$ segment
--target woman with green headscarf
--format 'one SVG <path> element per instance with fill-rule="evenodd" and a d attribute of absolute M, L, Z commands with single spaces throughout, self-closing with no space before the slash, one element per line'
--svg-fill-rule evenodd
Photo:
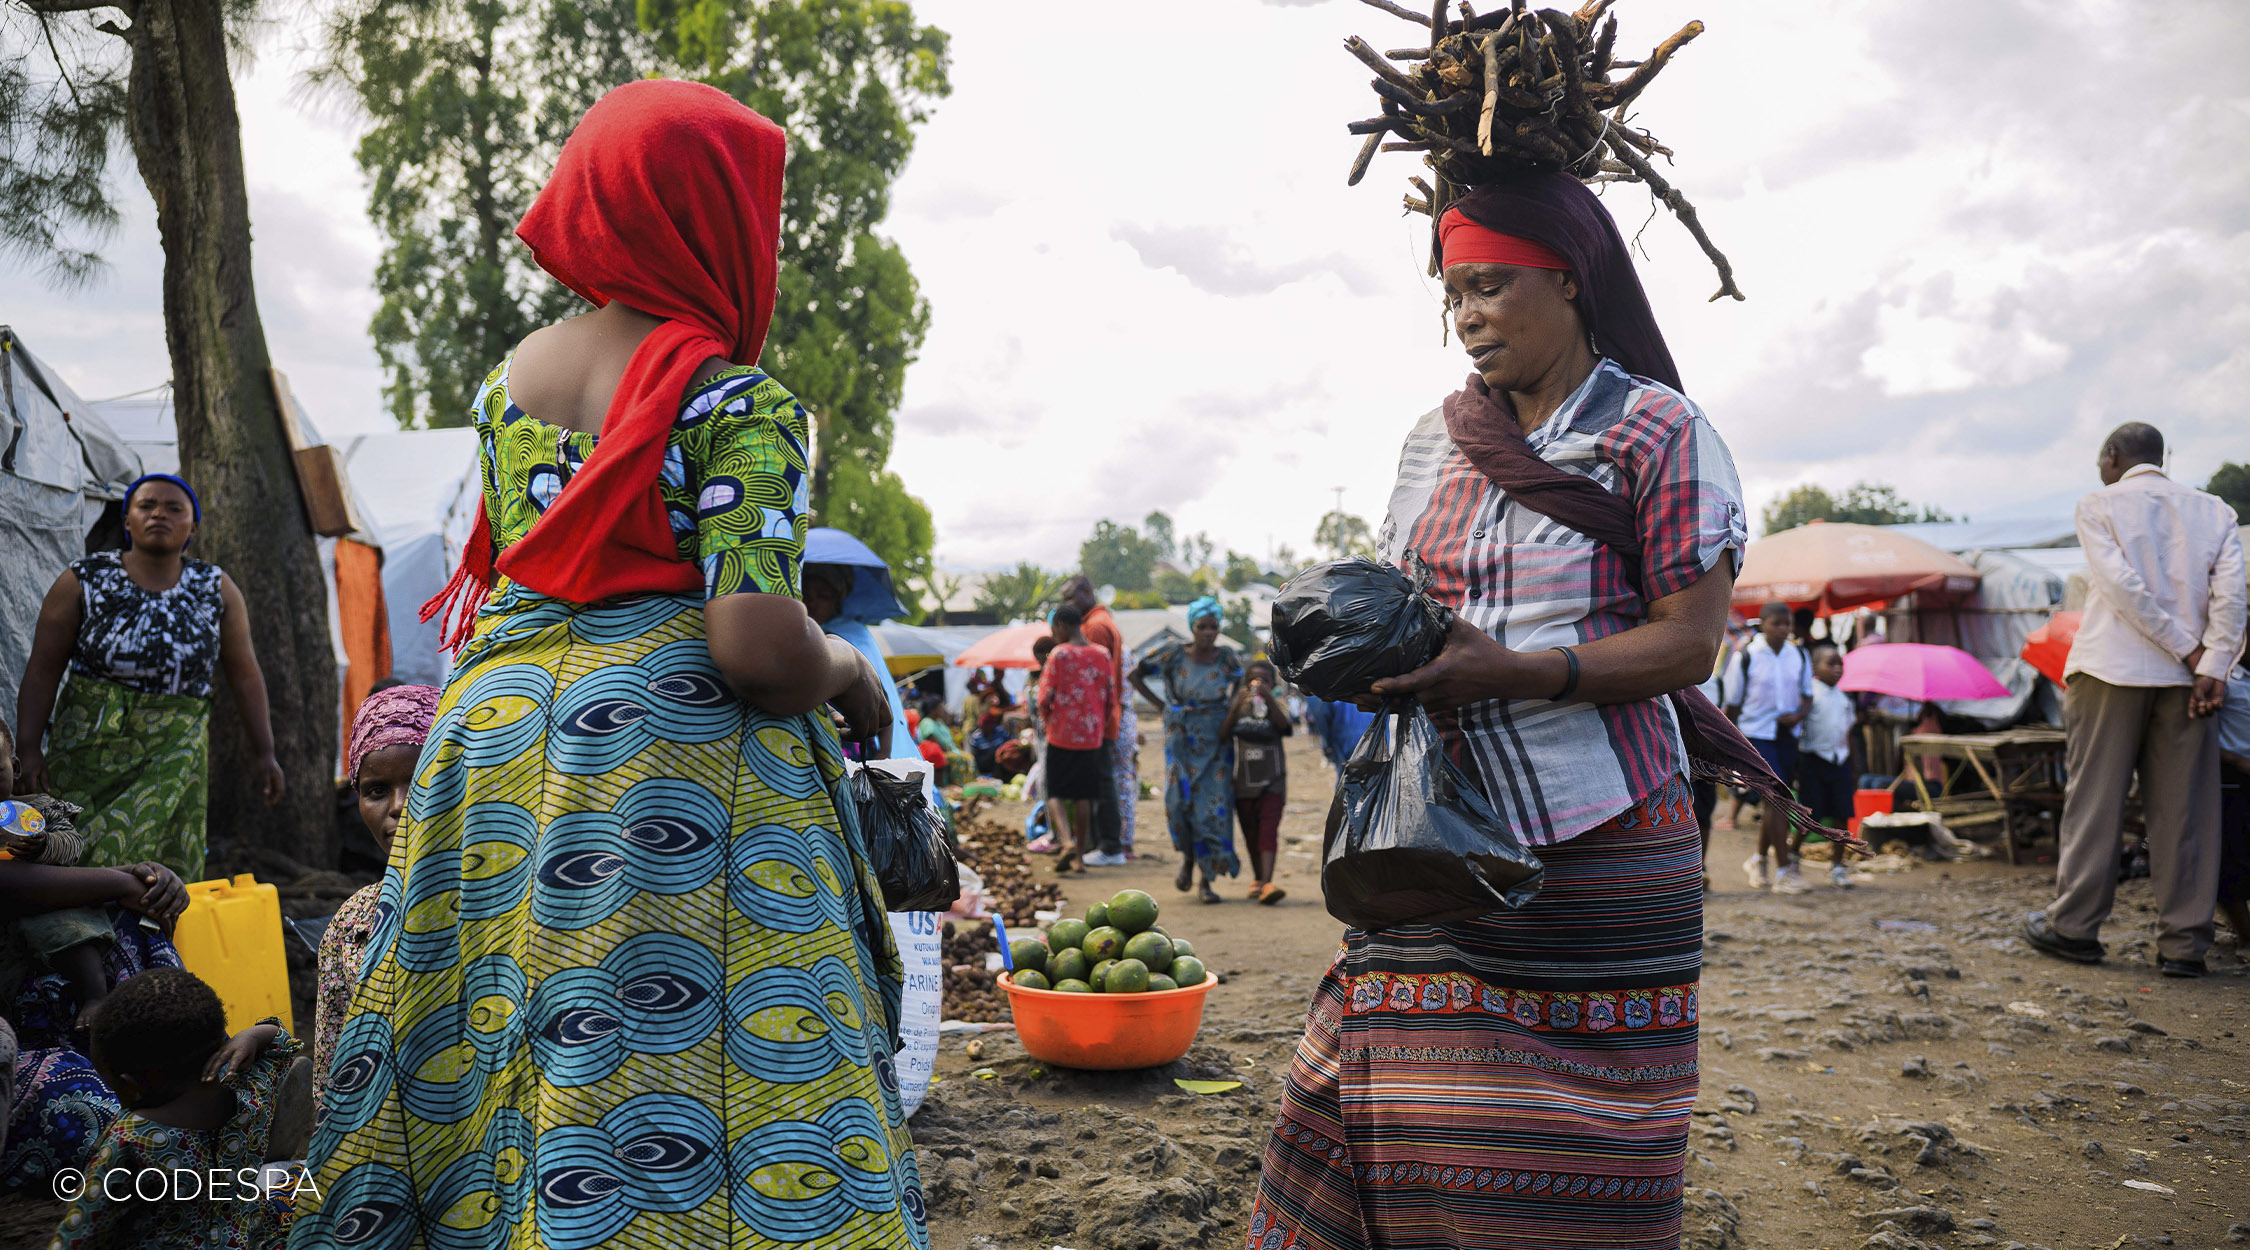
<path fill-rule="evenodd" d="M 1237 651 L 1219 642 L 1222 611 L 1217 599 L 1205 595 L 1189 605 L 1190 640 L 1166 646 L 1141 661 L 1131 679 L 1142 696 L 1165 710 L 1167 778 L 1165 797 L 1171 836 L 1183 859 L 1174 883 L 1182 893 L 1196 887 L 1195 873 L 1201 867 L 1200 899 L 1207 904 L 1222 901 L 1212 885 L 1217 875 L 1238 876 L 1239 863 L 1233 843 L 1232 749 L 1220 730 L 1245 668 Z M 1161 698 L 1148 684 L 1151 677 L 1161 678 L 1166 693 Z"/>

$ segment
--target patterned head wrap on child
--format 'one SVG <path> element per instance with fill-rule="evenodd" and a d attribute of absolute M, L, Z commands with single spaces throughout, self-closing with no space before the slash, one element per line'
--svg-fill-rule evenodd
<path fill-rule="evenodd" d="M 424 685 L 401 685 L 375 692 L 364 700 L 354 720 L 347 753 L 349 776 L 356 782 L 363 759 L 374 751 L 394 746 L 421 746 L 430 735 L 440 697 L 439 689 Z"/>
<path fill-rule="evenodd" d="M 1188 607 L 1187 614 L 1191 627 L 1204 618 L 1223 621 L 1223 610 L 1218 600 L 1213 596 L 1206 595 L 1196 599 Z"/>

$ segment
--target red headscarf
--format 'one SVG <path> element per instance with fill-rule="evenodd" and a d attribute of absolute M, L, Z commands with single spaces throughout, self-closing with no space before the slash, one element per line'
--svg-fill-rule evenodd
<path fill-rule="evenodd" d="M 775 304 L 785 137 L 780 127 L 714 87 L 679 81 L 646 79 L 610 91 L 588 111 L 563 148 L 554 173 L 516 231 L 544 270 L 598 307 L 616 300 L 664 321 L 636 350 L 612 399 L 594 452 L 532 529 L 495 558 L 489 524 L 482 510 L 452 584 L 422 609 L 424 620 L 445 611 L 450 645 L 468 639 L 476 609 L 498 573 L 541 593 L 582 604 L 629 593 L 691 592 L 703 584 L 695 566 L 682 560 L 656 485 L 667 436 L 695 374 L 712 357 L 748 364 L 760 356 Z"/>

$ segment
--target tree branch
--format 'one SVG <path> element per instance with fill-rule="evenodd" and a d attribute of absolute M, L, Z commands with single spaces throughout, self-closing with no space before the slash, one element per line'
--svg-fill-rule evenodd
<path fill-rule="evenodd" d="M 14 0 L 35 15 L 57 15 L 67 13 L 87 12 L 98 9 L 113 8 L 124 11 L 131 17 L 131 5 L 120 0 Z"/>

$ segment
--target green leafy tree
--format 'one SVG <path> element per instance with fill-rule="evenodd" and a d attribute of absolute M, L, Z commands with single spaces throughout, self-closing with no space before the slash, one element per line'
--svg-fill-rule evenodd
<path fill-rule="evenodd" d="M 811 502 L 821 521 L 852 530 L 897 569 L 913 569 L 929 560 L 927 514 L 888 467 L 904 376 L 927 331 L 929 311 L 900 249 L 875 231 L 928 108 L 949 93 L 947 37 L 896 0 L 438 0 L 347 0 L 330 23 L 327 80 L 350 88 L 372 123 L 358 156 L 371 181 L 371 211 L 386 241 L 377 276 L 384 301 L 371 327 L 385 366 L 392 415 L 404 424 L 460 424 L 477 380 L 530 329 L 569 311 L 575 298 L 537 271 L 511 235 L 580 113 L 614 85 L 653 74 L 695 79 L 717 86 L 779 123 L 789 135 L 777 317 L 760 363 L 790 387 L 820 422 Z"/>
<path fill-rule="evenodd" d="M 1340 559 L 1352 556 L 1371 556 L 1374 550 L 1373 533 L 1364 518 L 1333 509 L 1321 519 L 1314 536 L 1314 545 L 1331 559 Z"/>
<path fill-rule="evenodd" d="M 2209 479 L 2204 489 L 2229 504 L 2235 511 L 2238 525 L 2250 525 L 2250 465 L 2226 461 Z"/>
<path fill-rule="evenodd" d="M 916 594 L 921 603 L 919 616 L 915 624 L 946 625 L 945 605 L 953 600 L 964 587 L 965 581 L 961 576 L 949 573 L 932 565 L 922 570 L 917 577 Z"/>
<path fill-rule="evenodd" d="M 1283 544 L 1276 548 L 1265 570 L 1268 578 L 1278 585 L 1293 577 L 1305 567 L 1305 563 L 1288 544 Z"/>
<path fill-rule="evenodd" d="M 1222 584 L 1226 590 L 1238 591 L 1250 583 L 1262 580 L 1264 573 L 1255 559 L 1230 550 L 1226 555 Z"/>
<path fill-rule="evenodd" d="M 1096 587 L 1111 586 L 1120 591 L 1143 591 L 1151 589 L 1151 578 L 1159 558 L 1155 543 L 1130 526 L 1124 526 L 1105 519 L 1096 523 L 1092 533 L 1080 548 L 1080 570 Z"/>
<path fill-rule="evenodd" d="M 100 270 L 99 244 L 120 218 L 110 159 L 122 148 L 151 198 L 163 251 L 162 302 L 182 475 L 196 485 L 206 509 L 195 552 L 226 569 L 251 605 L 248 621 L 270 700 L 275 752 L 289 784 L 283 803 L 268 809 L 257 792 L 258 756 L 223 686 L 212 725 L 208 808 L 214 870 L 247 869 L 249 853 L 264 849 L 317 865 L 333 864 L 338 852 L 331 785 L 337 750 L 339 691 L 320 567 L 279 412 L 252 274 L 252 238 L 231 59 L 246 53 L 255 0 L 0 0 L 0 250 L 42 265 L 57 282 L 90 281 Z"/>
<path fill-rule="evenodd" d="M 834 479 L 820 522 L 841 528 L 864 541 L 891 564 L 893 584 L 910 620 L 921 616 L 919 597 L 913 586 L 925 578 L 934 541 L 934 526 L 927 505 L 907 491 L 895 472 L 884 470 L 871 479 L 855 472 Z M 901 559 L 892 553 L 909 553 Z"/>
<path fill-rule="evenodd" d="M 1153 588 L 1168 603 L 1186 603 L 1206 593 L 1206 584 L 1193 575 L 1171 567 L 1157 569 L 1153 578 Z"/>
<path fill-rule="evenodd" d="M 1142 591 L 1118 591 L 1110 606 L 1118 610 L 1133 610 L 1164 609 L 1169 605 L 1163 596 L 1152 590 Z"/>
<path fill-rule="evenodd" d="M 1180 541 L 1178 561 L 1185 571 L 1191 574 L 1197 574 L 1212 565 L 1218 549 L 1216 544 L 1206 532 L 1199 532 Z"/>
<path fill-rule="evenodd" d="M 1157 510 L 1149 513 L 1143 520 L 1142 531 L 1152 544 L 1158 561 L 1172 561 L 1179 555 L 1174 523 L 1167 513 Z"/>
<path fill-rule="evenodd" d="M 1244 597 L 1227 600 L 1223 605 L 1222 633 L 1244 647 L 1254 649 L 1259 645 L 1252 623 L 1250 599 Z"/>
<path fill-rule="evenodd" d="M 975 601 L 977 611 L 993 613 L 1001 622 L 1039 619 L 1060 602 L 1060 590 L 1064 579 L 1029 562 L 1021 562 L 1012 570 L 988 575 L 984 580 Z"/>
<path fill-rule="evenodd" d="M 1802 485 L 1768 505 L 1762 516 L 1764 533 L 1771 535 L 1815 521 L 1880 525 L 1961 520 L 1933 506 L 1917 506 L 1901 498 L 1894 488 L 1884 484 L 1861 482 L 1834 496 L 1816 484 Z"/>

